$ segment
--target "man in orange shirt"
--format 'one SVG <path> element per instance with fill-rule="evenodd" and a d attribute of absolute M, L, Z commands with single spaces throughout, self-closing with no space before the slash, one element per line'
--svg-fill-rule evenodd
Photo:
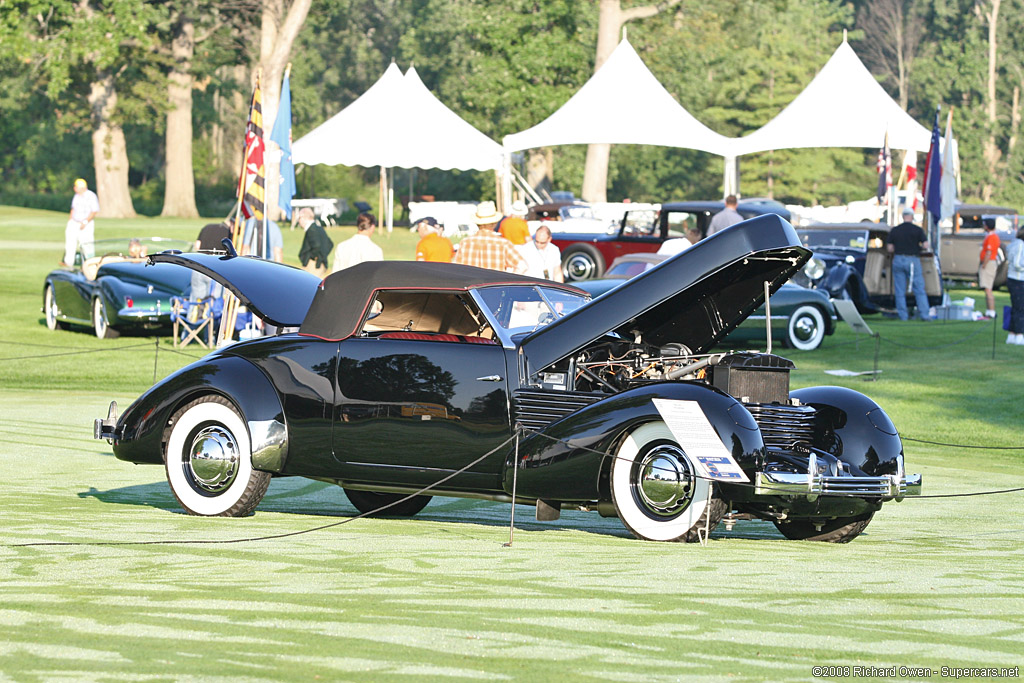
<path fill-rule="evenodd" d="M 511 207 L 511 214 L 500 221 L 499 230 L 502 235 L 514 245 L 518 246 L 526 244 L 529 240 L 529 229 L 525 217 L 528 212 L 526 204 L 521 200 L 516 200 Z"/>
<path fill-rule="evenodd" d="M 440 234 L 440 227 L 434 217 L 425 217 L 418 222 L 416 226 L 418 234 L 421 238 L 416 246 L 416 261 L 451 262 L 453 255 L 453 246 L 450 240 Z"/>
<path fill-rule="evenodd" d="M 993 287 L 997 269 L 1000 244 L 1000 237 L 996 234 L 994 219 L 984 219 L 984 228 L 986 232 L 980 253 L 979 276 L 979 286 L 984 290 L 986 299 L 986 316 L 990 318 L 995 317 L 995 307 Z"/>

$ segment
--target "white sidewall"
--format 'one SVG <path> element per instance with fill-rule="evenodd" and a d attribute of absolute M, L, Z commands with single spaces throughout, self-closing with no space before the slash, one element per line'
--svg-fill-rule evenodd
<path fill-rule="evenodd" d="M 57 322 L 54 307 L 55 297 L 53 287 L 52 285 L 47 285 L 44 296 L 44 309 L 46 322 L 48 329 L 53 330 L 57 329 Z"/>
<path fill-rule="evenodd" d="M 646 423 L 635 430 L 628 436 L 619 450 L 611 468 L 611 484 L 612 498 L 620 518 L 626 526 L 639 536 L 651 541 L 669 541 L 677 539 L 685 534 L 697 524 L 708 505 L 711 488 L 709 480 L 701 478 L 696 479 L 694 495 L 690 505 L 680 516 L 667 521 L 651 519 L 642 511 L 634 500 L 630 483 L 630 472 L 635 458 L 643 447 L 651 441 L 665 439 L 676 442 L 665 422 Z M 691 461 L 691 468 L 696 469 Z"/>
<path fill-rule="evenodd" d="M 210 516 L 222 514 L 235 505 L 245 492 L 252 474 L 251 453 L 247 427 L 233 410 L 219 403 L 208 402 L 193 406 L 182 415 L 173 427 L 168 444 L 166 470 L 169 483 L 181 503 L 190 511 L 196 514 Z M 231 486 L 223 492 L 213 497 L 203 496 L 196 492 L 187 480 L 183 469 L 182 454 L 185 448 L 191 446 L 184 441 L 195 427 L 203 422 L 217 422 L 227 428 L 236 439 L 240 456 L 237 475 Z"/>
<path fill-rule="evenodd" d="M 818 348 L 823 340 L 825 333 L 825 326 L 824 319 L 820 311 L 817 307 L 809 305 L 802 305 L 790 317 L 788 326 L 789 334 L 789 342 L 795 348 L 801 350 L 812 350 Z M 815 335 L 809 340 L 805 342 L 800 340 L 794 333 L 794 327 L 798 318 L 806 315 L 814 318 L 817 326 Z"/>

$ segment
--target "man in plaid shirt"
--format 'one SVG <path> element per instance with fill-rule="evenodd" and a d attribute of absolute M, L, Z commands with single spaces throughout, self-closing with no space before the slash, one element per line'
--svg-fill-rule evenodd
<path fill-rule="evenodd" d="M 494 201 L 487 201 L 478 205 L 475 218 L 478 228 L 476 235 L 463 239 L 453 259 L 455 263 L 521 274 L 526 272 L 528 264 L 516 250 L 511 242 L 498 233 L 494 229 L 502 217 L 497 211 Z"/>

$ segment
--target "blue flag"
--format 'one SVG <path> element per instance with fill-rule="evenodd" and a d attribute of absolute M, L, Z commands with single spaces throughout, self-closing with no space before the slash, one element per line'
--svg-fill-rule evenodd
<path fill-rule="evenodd" d="M 286 71 L 282 84 L 279 110 L 269 139 L 274 142 L 281 148 L 282 154 L 280 164 L 280 184 L 278 204 L 290 220 L 292 211 L 291 202 L 296 193 L 296 185 L 294 165 L 292 160 L 291 137 L 292 120 L 291 113 L 291 100 L 289 75 Z"/>
<path fill-rule="evenodd" d="M 941 208 L 941 192 L 940 188 L 942 173 L 941 169 L 940 148 L 939 113 L 936 111 L 925 171 L 924 203 L 927 211 L 933 218 L 932 225 L 937 225 L 940 218 Z"/>

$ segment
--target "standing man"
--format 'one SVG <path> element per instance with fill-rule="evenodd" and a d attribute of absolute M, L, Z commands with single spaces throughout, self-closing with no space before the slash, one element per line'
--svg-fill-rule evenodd
<path fill-rule="evenodd" d="M 383 261 L 383 250 L 370 239 L 377 225 L 376 217 L 371 213 L 364 213 L 358 215 L 356 224 L 357 232 L 354 236 L 338 244 L 334 253 L 333 273 L 365 261 Z"/>
<path fill-rule="evenodd" d="M 433 217 L 425 217 L 415 225 L 420 239 L 416 247 L 415 259 L 419 261 L 442 262 L 451 262 L 454 253 L 454 249 L 451 241 L 440 233 L 441 228 Z"/>
<path fill-rule="evenodd" d="M 328 260 L 334 245 L 324 229 L 315 219 L 313 210 L 309 207 L 304 207 L 298 210 L 297 221 L 304 231 L 304 236 L 299 255 L 300 264 L 303 269 L 323 279 L 328 273 Z"/>
<path fill-rule="evenodd" d="M 551 230 L 545 225 L 540 225 L 536 231 L 532 240 L 523 245 L 516 248 L 526 261 L 528 265 L 525 275 L 560 282 L 564 282 L 561 264 L 561 257 L 559 248 L 551 243 Z"/>
<path fill-rule="evenodd" d="M 502 216 L 498 213 L 494 201 L 486 201 L 479 204 L 474 219 L 478 227 L 477 233 L 462 240 L 453 260 L 454 263 L 492 269 L 500 271 L 522 274 L 526 272 L 527 263 L 510 242 L 494 230 Z"/>
<path fill-rule="evenodd" d="M 529 243 L 529 230 L 527 222 L 525 219 L 528 213 L 527 205 L 522 200 L 518 200 L 512 203 L 510 215 L 501 220 L 499 227 L 499 232 L 515 246 L 525 245 Z"/>
<path fill-rule="evenodd" d="M 65 250 L 63 259 L 59 265 L 64 266 L 70 266 L 74 264 L 75 254 L 79 244 L 91 244 L 94 240 L 94 219 L 100 209 L 97 195 L 88 189 L 86 180 L 78 177 L 73 184 L 74 195 L 72 199 L 69 217 L 65 232 Z M 86 258 L 92 255 L 86 254 Z"/>
<path fill-rule="evenodd" d="M 930 320 L 929 309 L 922 268 L 920 262 L 920 254 L 930 249 L 924 231 L 913 223 L 914 213 L 909 207 L 903 211 L 904 222 L 892 229 L 887 238 L 887 251 L 893 255 L 892 264 L 893 289 L 898 317 L 904 321 L 908 319 L 906 298 L 907 282 L 911 281 L 919 318 L 923 320 Z"/>
<path fill-rule="evenodd" d="M 995 307 L 993 289 L 998 263 L 1000 239 L 995 230 L 995 219 L 984 219 L 985 237 L 983 241 L 979 257 L 979 272 L 978 276 L 979 286 L 985 291 L 986 305 L 986 317 L 991 318 L 995 317 Z"/>
<path fill-rule="evenodd" d="M 728 195 L 725 200 L 725 208 L 713 216 L 707 230 L 707 235 L 711 235 L 744 220 L 743 216 L 737 211 L 738 201 L 736 195 Z"/>

